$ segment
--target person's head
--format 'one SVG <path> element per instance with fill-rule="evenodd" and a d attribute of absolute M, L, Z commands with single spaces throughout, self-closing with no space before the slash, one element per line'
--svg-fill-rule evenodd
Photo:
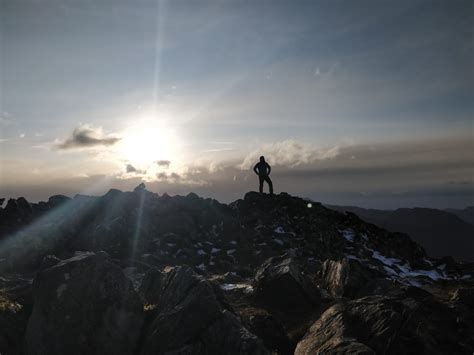
<path fill-rule="evenodd" d="M 264 162 L 265 160 L 264 156 L 260 156 L 260 162 Z"/>

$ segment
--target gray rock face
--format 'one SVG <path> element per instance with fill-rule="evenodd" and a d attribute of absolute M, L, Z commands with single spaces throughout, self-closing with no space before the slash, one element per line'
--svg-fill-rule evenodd
<path fill-rule="evenodd" d="M 258 298 L 264 299 L 266 304 L 277 308 L 290 309 L 294 308 L 298 309 L 305 308 L 310 308 L 319 303 L 321 297 L 319 291 L 311 281 L 302 272 L 295 259 L 285 255 L 280 257 L 273 257 L 268 260 L 257 270 L 254 281 L 254 286 Z"/>
<path fill-rule="evenodd" d="M 377 275 L 377 273 L 365 267 L 358 261 L 345 258 L 340 261 L 331 260 L 327 260 L 322 264 L 321 273 L 322 284 L 329 292 L 334 297 L 342 297 L 355 298 L 373 294 L 381 294 L 380 289 L 387 289 L 391 287 L 390 282 L 384 278 L 376 278 L 384 275 Z"/>
<path fill-rule="evenodd" d="M 196 274 L 187 266 L 173 268 L 165 274 L 162 281 L 159 296 L 156 300 L 157 304 L 156 313 L 148 329 L 142 350 L 142 354 L 207 354 L 220 353 L 224 349 L 227 354 L 263 354 L 267 352 L 260 340 L 243 327 L 239 319 L 224 307 L 215 291 L 209 282 L 203 279 Z"/>
<path fill-rule="evenodd" d="M 454 295 L 452 297 L 451 301 L 454 302 L 458 302 L 468 306 L 474 308 L 474 288 L 468 288 L 462 287 L 455 291 Z"/>
<path fill-rule="evenodd" d="M 472 344 L 462 344 L 458 342 L 459 336 L 458 330 L 455 325 L 455 317 L 450 310 L 427 298 L 422 302 L 410 298 L 400 299 L 382 296 L 371 296 L 344 303 L 336 304 L 327 310 L 310 328 L 304 337 L 298 344 L 295 351 L 296 355 L 321 353 L 362 354 L 399 354 L 414 353 L 425 354 L 468 353 Z"/>
<path fill-rule="evenodd" d="M 140 296 L 142 300 L 145 305 L 151 305 L 159 299 L 162 288 L 164 275 L 159 269 L 155 268 L 150 268 L 144 276 L 142 282 L 138 291 Z"/>
<path fill-rule="evenodd" d="M 119 267 L 112 263 L 105 253 L 82 253 L 39 272 L 33 283 L 34 306 L 27 328 L 25 338 L 25 354 L 130 354 L 134 352 L 142 322 L 143 307 L 130 282 Z"/>

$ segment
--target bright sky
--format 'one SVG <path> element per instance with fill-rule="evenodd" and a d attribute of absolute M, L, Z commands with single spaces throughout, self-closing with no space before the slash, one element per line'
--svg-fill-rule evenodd
<path fill-rule="evenodd" d="M 224 201 L 232 201 L 257 188 L 257 179 L 250 170 L 262 153 L 273 167 L 274 189 L 328 203 L 383 208 L 418 206 L 441 207 L 463 207 L 474 204 L 474 89 L 474 1 L 413 1 L 204 1 L 0 0 L 0 197 L 24 197 L 35 202 L 54 194 L 101 193 L 112 187 L 130 189 L 145 180 L 150 191 L 183 194 L 192 191 Z"/>

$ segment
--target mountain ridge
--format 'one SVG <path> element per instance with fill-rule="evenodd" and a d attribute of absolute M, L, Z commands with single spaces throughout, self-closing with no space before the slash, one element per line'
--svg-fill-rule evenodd
<path fill-rule="evenodd" d="M 0 296 L 3 306 L 0 312 L 0 351 L 7 354 L 97 353 L 140 354 L 162 353 L 307 354 L 318 352 L 355 352 L 401 354 L 415 351 L 429 353 L 469 353 L 474 345 L 473 311 L 471 307 L 474 276 L 474 263 L 460 263 L 450 258 L 433 258 L 406 234 L 390 232 L 364 221 L 354 214 L 335 211 L 317 203 L 283 193 L 273 196 L 248 191 L 242 199 L 226 204 L 191 193 L 186 196 L 157 195 L 140 184 L 134 191 L 124 192 L 112 189 L 103 196 L 53 196 L 46 202 L 31 204 L 24 199 L 9 200 L 6 207 L 0 211 Z M 382 330 L 370 324 L 385 324 Z M 417 333 L 421 323 L 425 333 Z"/>
<path fill-rule="evenodd" d="M 466 221 L 472 208 L 469 207 L 463 210 L 456 210 L 458 214 L 464 214 L 464 219 L 456 214 L 449 211 L 429 208 L 399 208 L 395 210 L 388 210 L 368 209 L 352 206 L 343 206 L 325 205 L 331 208 L 340 211 L 349 211 L 356 214 L 367 222 L 372 223 L 394 232 L 400 232 L 408 234 L 425 248 L 430 255 L 438 257 L 451 256 L 459 260 L 474 261 L 474 226 Z"/>

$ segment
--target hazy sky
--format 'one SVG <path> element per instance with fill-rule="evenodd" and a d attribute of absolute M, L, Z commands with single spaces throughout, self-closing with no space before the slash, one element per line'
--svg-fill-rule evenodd
<path fill-rule="evenodd" d="M 0 0 L 0 197 L 25 197 L 35 202 L 52 194 L 101 193 L 113 186 L 129 190 L 143 180 L 153 192 L 186 193 L 192 191 L 224 201 L 234 200 L 257 188 L 257 180 L 250 169 L 262 153 L 273 167 L 274 189 L 324 202 L 386 208 L 414 206 L 461 207 L 474 204 L 474 1 L 400 1 L 135 1 Z"/>

